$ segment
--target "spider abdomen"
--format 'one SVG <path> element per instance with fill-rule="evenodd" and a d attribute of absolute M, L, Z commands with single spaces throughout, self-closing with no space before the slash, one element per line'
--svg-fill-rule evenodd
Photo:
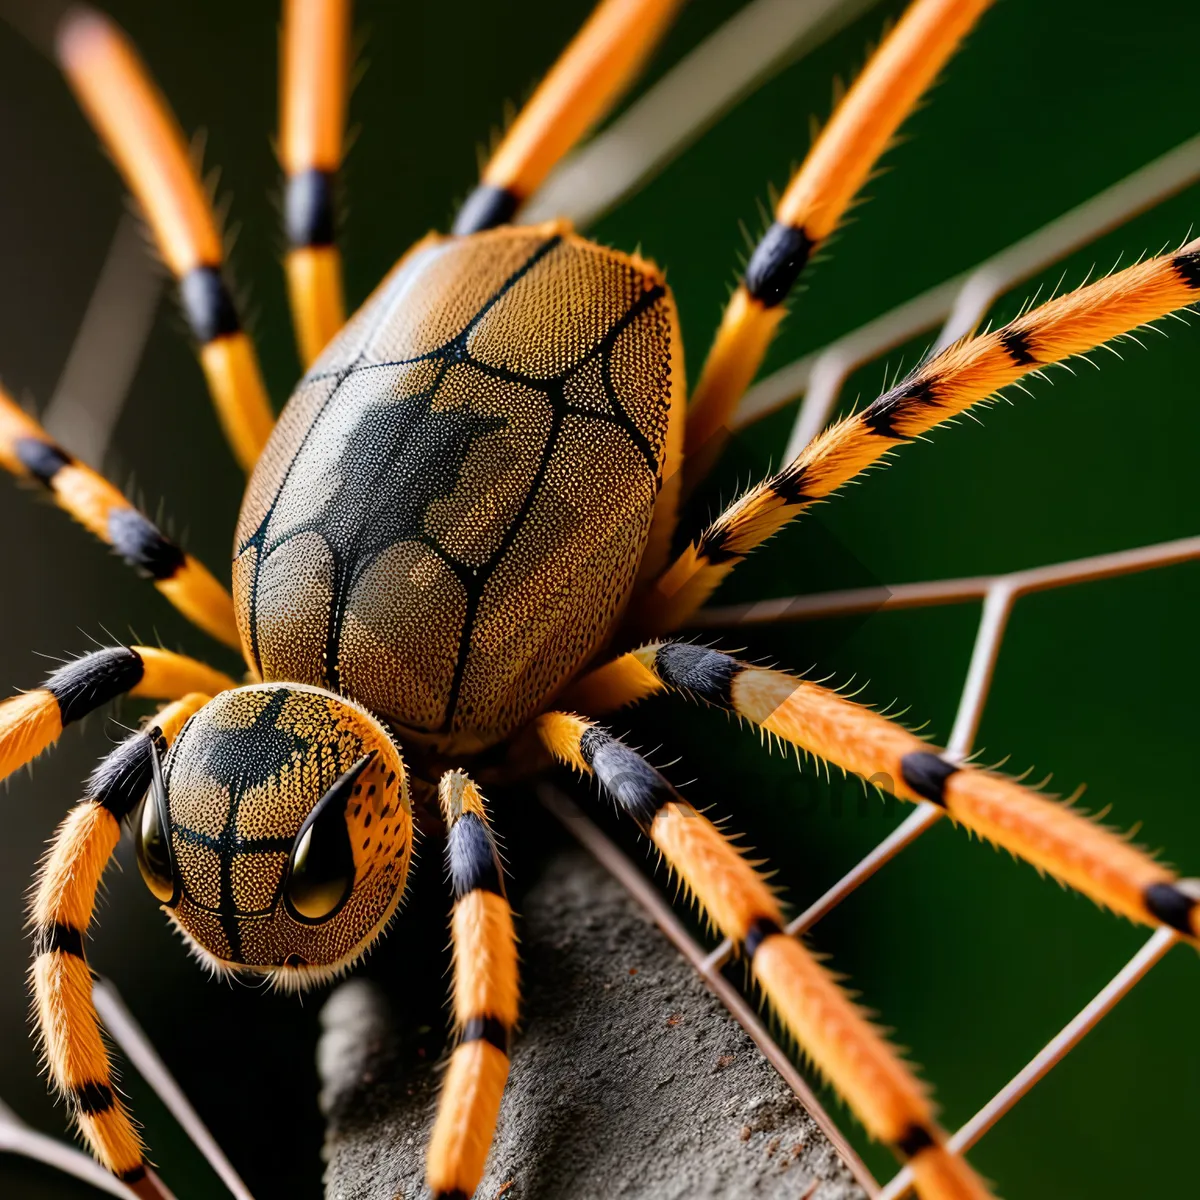
<path fill-rule="evenodd" d="M 678 335 L 673 303 L 656 269 L 551 226 L 427 241 L 406 256 L 319 359 L 294 394 L 249 484 L 236 537 L 234 576 L 239 626 L 248 660 L 266 679 L 314 684 L 341 692 L 412 731 L 434 734 L 441 745 L 463 750 L 496 743 L 529 717 L 598 648 L 628 598 L 648 534 L 664 466 Z"/>

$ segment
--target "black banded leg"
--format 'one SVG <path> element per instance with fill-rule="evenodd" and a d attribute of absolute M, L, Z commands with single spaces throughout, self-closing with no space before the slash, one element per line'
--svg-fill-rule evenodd
<path fill-rule="evenodd" d="M 191 693 L 215 694 L 236 686 L 232 679 L 196 660 L 153 647 L 113 647 L 96 651 L 71 661 L 54 671 L 39 687 L 0 702 L 0 780 L 33 759 L 60 737 L 64 728 L 122 695 L 176 700 Z"/>
<path fill-rule="evenodd" d="M 447 866 L 455 898 L 452 919 L 454 954 L 454 1007 L 458 1041 L 452 1053 L 427 1154 L 427 1181 L 437 1200 L 471 1196 L 479 1184 L 492 1139 L 509 1065 L 509 1039 L 517 1018 L 518 998 L 516 941 L 511 911 L 504 892 L 502 867 L 480 791 L 465 773 L 451 770 L 439 783 L 439 802 L 447 829 Z"/>
<path fill-rule="evenodd" d="M 345 323 L 342 263 L 335 241 L 337 181 L 343 155 L 350 58 L 350 0 L 286 0 L 283 19 L 280 157 L 285 174 L 285 227 L 289 249 L 285 260 L 290 306 L 301 359 L 306 369 Z"/>
<path fill-rule="evenodd" d="M 186 617 L 217 639 L 237 648 L 239 641 L 231 596 L 202 564 L 166 537 L 145 515 L 132 506 L 123 494 L 98 473 L 75 459 L 50 438 L 49 434 L 0 387 L 0 465 L 20 479 L 36 483 L 50 493 L 57 505 L 109 546 L 131 566 L 149 579 Z"/>
<path fill-rule="evenodd" d="M 178 283 L 182 305 L 221 424 L 238 461 L 248 472 L 257 460 L 275 423 L 254 349 L 241 325 L 236 306 L 223 277 L 224 251 L 216 217 L 180 127 L 125 35 L 107 18 L 83 5 L 71 7 L 57 29 L 57 58 L 81 104 L 146 217 L 163 260 Z"/>
<path fill-rule="evenodd" d="M 1193 938 L 1200 938 L 1200 881 L 1177 879 L 1173 872 L 1122 837 L 1080 813 L 1009 778 L 959 762 L 886 717 L 831 690 L 781 671 L 753 666 L 709 647 L 656 641 L 620 657 L 590 673 L 577 683 L 566 698 L 587 712 L 600 714 L 663 690 L 673 690 L 730 711 L 777 738 L 856 775 L 899 798 L 936 804 L 957 822 L 1109 908 L 1144 924 L 1163 924 Z"/>
<path fill-rule="evenodd" d="M 184 314 L 197 345 L 199 359 L 226 438 L 239 462 L 248 473 L 257 461 L 275 423 L 253 344 L 243 328 L 220 264 L 205 264 L 192 269 L 179 280 L 179 288 Z"/>
<path fill-rule="evenodd" d="M 465 201 L 454 221 L 453 234 L 467 235 L 510 223 L 523 203 L 530 198 L 554 166 L 591 127 L 602 118 L 631 83 L 671 23 L 682 0 L 601 0 L 585 25 L 557 61 L 509 130 L 486 166 L 480 184 Z"/>
<path fill-rule="evenodd" d="M 694 486 L 714 464 L 726 440 L 729 419 L 760 366 L 784 313 L 783 305 L 816 249 L 832 234 L 899 129 L 991 0 L 916 0 L 879 47 L 840 104 L 776 206 L 774 220 L 754 250 L 741 283 L 727 308 L 690 403 L 686 445 L 685 490 Z"/>
<path fill-rule="evenodd" d="M 722 932 L 741 947 L 755 978 L 777 1014 L 805 1052 L 852 1107 L 872 1135 L 893 1145 L 903 1157 L 907 1148 L 924 1200 L 979 1200 L 989 1194 L 964 1161 L 946 1150 L 924 1089 L 893 1050 L 800 941 L 784 934 L 780 903 L 757 870 L 718 828 L 686 802 L 657 771 L 617 738 L 584 718 L 556 711 L 538 718 L 537 731 L 544 746 L 556 760 L 595 777 L 609 796 L 642 827 L 677 876 Z"/>
<path fill-rule="evenodd" d="M 919 365 L 913 372 L 866 407 L 832 425 L 783 468 L 742 494 L 687 546 L 648 589 L 629 621 L 653 637 L 683 627 L 742 560 L 783 528 L 898 448 L 1049 364 L 1063 362 L 1200 300 L 1200 242 L 1199 238 L 1170 254 L 1144 261 L 1028 310 L 1009 324 L 960 341 Z M 689 430 L 693 429 L 695 403 L 689 411 Z"/>
<path fill-rule="evenodd" d="M 457 237 L 479 232 L 510 224 L 525 199 L 509 188 L 495 184 L 483 182 L 475 187 L 461 206 L 455 218 L 452 231 Z"/>
<path fill-rule="evenodd" d="M 203 347 L 219 339 L 236 335 L 241 331 L 240 319 L 219 265 L 201 265 L 193 268 L 181 277 L 178 284 L 180 303 L 190 332 L 197 343 Z"/>
<path fill-rule="evenodd" d="M 1200 878 L 1159 880 L 1146 885 L 1141 895 L 1149 916 L 1189 938 L 1200 938 Z"/>
<path fill-rule="evenodd" d="M 101 1163 L 147 1200 L 160 1200 L 164 1195 L 153 1173 L 147 1171 L 142 1145 L 131 1116 L 114 1088 L 112 1068 L 91 997 L 92 979 L 84 949 L 101 877 L 120 836 L 121 824 L 145 795 L 153 777 L 153 755 L 163 752 L 190 715 L 210 698 L 193 694 L 160 710 L 152 727 L 123 741 L 98 766 L 88 782 L 88 798 L 74 807 L 60 826 L 38 875 L 30 909 L 34 956 L 31 978 L 36 1012 L 49 1074 L 68 1105 L 84 1138 Z"/>

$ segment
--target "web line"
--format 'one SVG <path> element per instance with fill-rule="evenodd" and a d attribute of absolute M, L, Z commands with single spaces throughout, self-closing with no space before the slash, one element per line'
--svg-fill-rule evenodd
<path fill-rule="evenodd" d="M 762 381 L 748 393 L 732 422 L 736 432 L 801 395 L 806 396 L 786 445 L 785 459 L 793 459 L 828 422 L 849 372 L 942 321 L 935 350 L 972 331 L 1003 292 L 1065 255 L 1200 179 L 1200 139 L 1198 135 L 974 269 L 934 288 Z M 689 623 L 694 628 L 731 628 L 930 605 L 982 601 L 980 621 L 946 753 L 962 761 L 970 753 L 981 720 L 1010 616 L 1019 598 L 1040 591 L 1170 566 L 1200 558 L 1200 536 L 1186 538 L 1000 574 L 854 589 L 702 609 Z M 1097 994 L 948 1140 L 954 1151 L 969 1150 L 1079 1043 L 1180 939 L 1171 929 L 1159 928 Z M 801 936 L 943 817 L 941 808 L 922 801 L 905 820 L 787 926 L 788 933 Z M 708 953 L 684 931 L 671 939 L 713 989 L 736 949 L 727 938 Z M 854 1157 L 846 1161 L 873 1200 L 897 1200 L 912 1189 L 912 1173 L 904 1166 L 881 1188 Z M 641 883 L 631 891 L 663 926 L 655 907 L 665 904 L 651 889 L 654 907 L 640 893 L 647 884 L 636 867 L 610 842 L 601 860 L 623 883 L 632 873 Z M 591 852 L 602 835 L 579 811 L 565 817 L 560 804 L 546 805 Z M 754 1022 L 753 1038 L 761 1046 L 761 1026 L 752 1012 L 722 996 L 733 1015 L 746 1026 L 743 1009 Z M 780 1071 L 806 1105 L 813 1103 L 796 1084 L 794 1071 Z M 831 1120 L 820 1106 L 811 1110 L 825 1129 Z"/>
<path fill-rule="evenodd" d="M 736 433 L 804 395 L 785 453 L 785 462 L 793 458 L 821 431 L 834 411 L 843 385 L 853 370 L 944 322 L 934 348 L 942 348 L 975 328 L 995 300 L 1011 287 L 1200 180 L 1200 138 L 1198 134 L 974 268 L 930 289 L 816 351 L 774 372 L 748 390 L 730 424 Z"/>
<path fill-rule="evenodd" d="M 1019 597 L 1040 591 L 1128 574 L 1200 559 L 1200 536 L 994 576 L 910 585 L 894 608 L 983 597 L 981 617 L 947 752 L 961 759 L 969 753 L 981 719 L 1011 611 Z M 585 815 L 553 788 L 542 789 L 542 804 L 633 894 L 743 1026 L 845 1156 L 845 1136 L 829 1132 L 833 1122 L 779 1045 L 772 1041 L 752 1009 L 721 973 L 736 949 L 727 938 L 707 953 L 688 933 L 640 871 Z M 1083 1039 L 1180 939 L 1172 930 L 1157 929 L 1129 961 L 1046 1046 L 949 1139 L 957 1151 L 969 1149 Z M 801 936 L 943 817 L 943 809 L 922 801 L 907 818 L 818 899 L 789 923 L 787 933 Z M 803 612 L 789 611 L 787 617 L 801 619 L 863 611 L 864 592 L 876 598 L 886 589 L 863 589 L 814 597 Z M 911 1171 L 904 1167 L 881 1189 L 852 1151 L 845 1161 L 874 1200 L 897 1200 L 912 1187 Z M 705 625 L 752 624 L 764 619 L 755 610 L 762 606 L 742 606 L 749 614 L 749 620 L 714 619 L 725 610 L 708 610 L 713 619 Z"/>
<path fill-rule="evenodd" d="M 761 381 L 747 393 L 732 423 L 735 432 L 804 395 L 786 452 L 792 457 L 827 423 L 850 372 L 943 321 L 937 348 L 975 328 L 997 297 L 1022 280 L 1200 179 L 1199 135 L 969 271 L 937 286 Z M 566 211 L 584 225 L 630 194 L 758 83 L 823 40 L 871 5 L 861 0 L 839 7 L 824 0 L 784 0 L 757 0 L 738 18 L 751 24 L 728 23 L 554 175 L 543 195 Z M 983 613 L 948 749 L 960 755 L 968 753 L 980 720 L 1009 615 L 1017 599 L 1031 592 L 1175 564 L 1200 558 L 1200 536 L 1011 573 L 858 589 L 705 609 L 692 618 L 692 627 L 752 625 L 895 608 L 983 600 Z M 546 786 L 539 792 L 543 805 L 631 892 L 734 1016 L 813 1116 L 872 1200 L 898 1200 L 912 1184 L 906 1167 L 881 1188 L 821 1105 L 785 1050 L 773 1040 L 750 1003 L 722 972 L 733 948 L 724 942 L 709 953 L 695 941 L 641 870 L 557 789 Z M 970 1148 L 1090 1032 L 1180 939 L 1161 928 L 1043 1049 L 949 1139 L 956 1151 Z M 112 361 L 95 439 L 78 451 L 99 462 L 150 329 L 159 289 L 152 272 L 123 291 L 131 314 L 109 338 L 82 335 L 96 323 L 86 321 L 49 415 L 52 424 L 69 423 L 55 412 L 77 399 L 77 381 L 89 379 L 103 349 Z M 845 876 L 790 923 L 789 932 L 804 933 L 941 818 L 941 809 L 922 803 Z M 0 1103 L 0 1149 L 48 1163 L 115 1196 L 131 1193 L 78 1149 L 32 1130 Z M 172 1110 L 235 1195 L 245 1194 L 232 1168 L 205 1143 L 206 1130 L 184 1100 L 188 1113 Z M 124 223 L 118 232 L 97 292 L 119 280 L 132 255 Z M 139 1046 L 154 1049 L 132 1021 L 118 1039 L 132 1062 Z M 728 50 L 739 35 L 748 49 L 744 60 L 734 62 Z M 607 191 L 596 191 L 597 164 L 606 163 Z M 109 992 L 111 1022 L 120 998 Z M 732 64 L 717 78 L 712 64 Z M 105 1004 L 105 985 L 99 986 L 96 1000 Z M 97 321 L 105 308 L 93 300 Z M 160 1095 L 163 1078 L 150 1080 Z"/>
<path fill-rule="evenodd" d="M 700 43 L 610 125 L 561 162 L 520 214 L 519 221 L 527 224 L 565 217 L 582 230 L 635 192 L 706 132 L 722 115 L 776 73 L 799 60 L 871 8 L 878 0 L 752 0 Z"/>
<path fill-rule="evenodd" d="M 880 1186 L 820 1102 L 786 1052 L 770 1035 L 750 1003 L 717 967 L 710 966 L 704 949 L 693 937 L 639 867 L 588 818 L 564 793 L 552 784 L 542 784 L 537 791 L 542 804 L 647 913 L 737 1021 L 790 1088 L 832 1144 L 836 1152 L 870 1196 L 875 1197 Z"/>

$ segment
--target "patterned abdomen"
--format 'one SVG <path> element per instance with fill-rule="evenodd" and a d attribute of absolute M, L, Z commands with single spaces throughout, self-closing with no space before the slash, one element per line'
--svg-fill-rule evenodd
<path fill-rule="evenodd" d="M 533 713 L 588 658 L 610 629 L 628 596 L 647 537 L 661 476 L 671 408 L 671 360 L 679 345 L 673 303 L 655 269 L 554 228 L 514 229 L 421 245 L 402 261 L 314 366 L 293 396 L 249 484 L 236 539 L 234 576 L 239 625 L 248 659 L 264 679 L 309 683 L 341 692 L 404 726 L 433 734 L 445 748 L 470 749 L 499 741 Z"/>

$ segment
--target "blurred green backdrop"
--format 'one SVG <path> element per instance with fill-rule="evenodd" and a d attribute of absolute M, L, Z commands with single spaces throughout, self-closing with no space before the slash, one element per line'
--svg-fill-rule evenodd
<path fill-rule="evenodd" d="M 952 66 L 796 305 L 768 365 L 778 366 L 983 259 L 1198 131 L 1200 11 L 1194 1 L 1001 0 Z M 729 583 L 722 600 L 1000 571 L 1196 533 L 1198 331 L 1171 323 L 1169 333 L 1078 370 L 933 438 L 772 543 Z M 820 925 L 815 938 L 924 1065 L 952 1127 L 965 1119 L 1106 981 L 1146 935 L 941 825 Z M 1200 811 L 1194 774 L 1197 564 L 1024 599 L 1013 617 L 978 743 L 1049 771 L 1062 791 L 1086 780 L 1089 804 L 1200 872 Z M 509 99 L 521 100 L 586 14 L 587 0 L 391 4 L 361 0 L 358 19 L 369 67 L 351 105 L 360 132 L 347 166 L 349 293 L 357 303 L 413 238 L 447 220 L 474 180 L 475 152 Z M 1012 1198 L 1195 1194 L 1200 1058 L 1192 1016 L 1200 999 L 1200 966 L 1179 947 L 1084 1044 L 978 1146 L 972 1160 Z M 115 979 L 257 1195 L 319 1196 L 319 1121 L 312 1059 L 318 1005 L 211 983 L 191 964 L 132 871 L 113 872 L 92 959 Z M 42 404 L 52 391 L 122 207 L 121 191 L 53 68 L 14 33 L 0 26 L 0 369 L 9 388 Z M 885 2 L 766 84 L 594 232 L 604 242 L 642 249 L 670 270 L 695 376 L 760 201 L 807 149 L 809 115 L 827 116 L 832 78 L 852 75 L 898 3 Z M 274 5 L 214 0 L 116 0 L 109 7 L 136 38 L 188 129 L 202 129 L 241 234 L 232 262 L 258 313 L 255 328 L 277 404 L 297 375 L 278 265 Z M 792 902 L 810 902 L 904 815 L 766 755 L 718 714 L 656 702 L 618 725 L 685 758 L 673 773 L 770 851 Z M 155 638 L 236 665 L 52 508 L 0 481 L 2 685 L 32 686 L 52 655 L 84 651 L 94 638 Z M 168 513 L 194 553 L 216 568 L 227 562 L 240 485 L 171 307 L 165 303 L 114 443 L 110 471 Z M 866 700 L 899 700 L 941 737 L 948 733 L 979 613 L 971 605 L 740 633 L 723 640 L 785 664 L 869 680 Z M 58 1134 L 64 1117 L 47 1099 L 25 1031 L 23 896 L 42 845 L 116 728 L 95 718 L 7 790 L 0 864 L 0 1096 L 37 1126 Z M 1200 209 L 1195 187 L 1006 296 L 994 314 L 1007 319 L 1033 290 L 1183 239 Z M 130 1079 L 135 1106 L 181 1200 L 222 1193 L 159 1107 Z M 696 520 L 782 450 L 790 413 L 744 436 L 697 509 Z M 692 0 L 650 74 L 656 76 L 740 6 L 736 0 Z M 90 1193 L 33 1166 L 0 1157 L 0 1192 L 62 1198 Z M 424 857 L 433 890 L 380 954 L 399 958 L 422 915 L 442 929 L 435 854 Z M 915 359 L 918 343 L 857 373 L 844 397 L 875 395 L 889 366 Z M 500 817 L 510 843 L 536 836 L 537 814 L 512 807 Z M 847 1120 L 849 1133 L 884 1179 L 889 1161 Z"/>

